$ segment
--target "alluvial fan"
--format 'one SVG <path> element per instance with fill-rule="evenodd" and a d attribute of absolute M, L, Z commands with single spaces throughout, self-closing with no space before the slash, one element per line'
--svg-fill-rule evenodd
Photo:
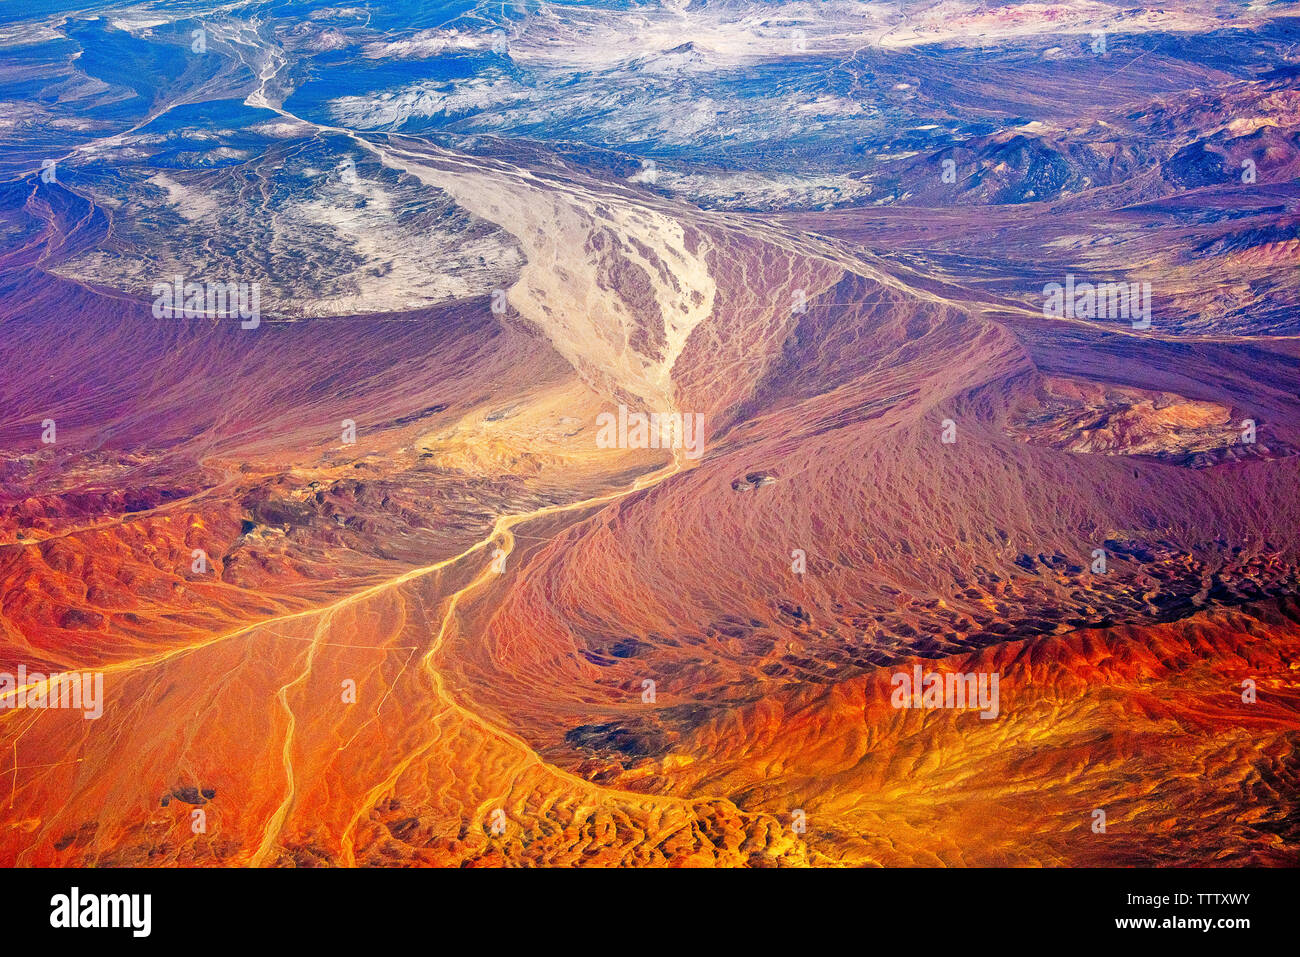
<path fill-rule="evenodd" d="M 1294 7 L 1187 0 L 1136 8 L 1112 2 L 723 3 L 271 3 L 45 4 L 0 12 L 0 863 L 10 866 L 714 866 L 1265 865 L 1300 864 L 1300 36 Z"/>

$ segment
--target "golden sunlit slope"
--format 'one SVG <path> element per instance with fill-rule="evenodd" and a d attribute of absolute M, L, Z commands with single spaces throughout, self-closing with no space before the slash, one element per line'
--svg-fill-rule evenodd
<path fill-rule="evenodd" d="M 681 743 L 682 752 L 710 754 L 711 760 L 661 771 L 684 793 L 725 793 L 747 810 L 806 811 L 810 852 L 839 862 L 893 865 L 1292 865 L 1299 860 L 1295 807 L 1300 739 L 1300 610 L 1291 599 L 1204 613 L 1173 624 L 1091 630 L 1000 644 L 972 654 L 919 660 L 927 672 L 1000 673 L 1000 714 L 989 721 L 976 710 L 904 710 L 891 706 L 893 667 L 819 689 L 809 686 L 709 721 Z M 1242 700 L 1245 681 L 1255 682 L 1257 701 Z M 1094 831 L 1097 809 L 1105 812 L 1105 832 Z M 900 662 L 897 670 L 911 672 L 914 660 Z"/>

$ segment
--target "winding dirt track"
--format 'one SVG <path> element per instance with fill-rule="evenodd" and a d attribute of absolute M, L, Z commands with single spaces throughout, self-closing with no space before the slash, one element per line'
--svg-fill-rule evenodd
<path fill-rule="evenodd" d="M 517 748 L 525 757 L 524 767 L 540 765 L 580 792 L 598 792 L 605 790 L 591 782 L 546 764 L 526 742 L 505 728 L 490 721 L 459 704 L 449 692 L 436 662 L 462 597 L 501 575 L 495 562 L 508 558 L 515 546 L 512 528 L 543 517 L 586 509 L 612 502 L 653 486 L 682 471 L 686 461 L 679 451 L 665 468 L 637 480 L 627 489 L 571 503 L 547 506 L 532 511 L 498 517 L 490 534 L 457 556 L 408 573 L 309 614 L 321 616 L 303 671 L 276 693 L 289 721 L 282 756 L 287 786 L 282 804 L 268 821 L 259 846 L 249 861 L 250 866 L 264 866 L 276 851 L 276 840 L 296 797 L 292 756 L 294 717 L 286 693 L 308 677 L 317 641 L 326 635 L 335 610 L 459 562 L 495 543 L 502 553 L 467 584 L 448 597 L 435 637 L 419 663 L 433 683 L 434 695 L 449 710 L 499 740 Z M 355 862 L 351 837 L 358 818 L 390 792 L 403 772 L 422 758 L 437 742 L 435 738 L 423 749 L 404 756 L 387 779 L 367 792 L 344 833 L 343 862 L 352 866 Z"/>

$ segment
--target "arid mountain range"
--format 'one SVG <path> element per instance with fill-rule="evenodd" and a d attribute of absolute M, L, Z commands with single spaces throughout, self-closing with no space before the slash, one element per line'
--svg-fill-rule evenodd
<path fill-rule="evenodd" d="M 1300 844 L 1300 21 L 1287 3 L 793 2 L 324 4 L 293 2 L 38 3 L 0 11 L 0 857 L 5 865 L 497 866 L 1297 865 Z M 96 707 L 55 706 L 60 674 L 103 681 Z"/>

